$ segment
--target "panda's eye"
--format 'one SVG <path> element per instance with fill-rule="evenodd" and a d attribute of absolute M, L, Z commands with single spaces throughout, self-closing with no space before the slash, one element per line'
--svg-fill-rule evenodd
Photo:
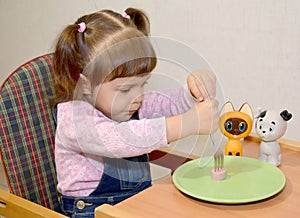
<path fill-rule="evenodd" d="M 241 122 L 239 125 L 239 130 L 240 132 L 244 132 L 246 130 L 246 126 L 247 126 L 245 122 Z"/>
<path fill-rule="evenodd" d="M 225 127 L 227 131 L 232 131 L 233 125 L 231 121 L 227 121 L 225 124 Z"/>
<path fill-rule="evenodd" d="M 269 128 L 269 131 L 272 132 L 273 130 L 273 128 Z"/>
<path fill-rule="evenodd" d="M 262 122 L 264 120 L 260 118 L 259 121 Z"/>
<path fill-rule="evenodd" d="M 260 131 L 262 128 L 261 124 L 259 127 Z"/>

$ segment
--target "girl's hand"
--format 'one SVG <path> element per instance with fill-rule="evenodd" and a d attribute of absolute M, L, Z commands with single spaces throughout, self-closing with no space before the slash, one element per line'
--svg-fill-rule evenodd
<path fill-rule="evenodd" d="M 185 114 L 186 121 L 191 128 L 193 129 L 189 130 L 194 134 L 210 134 L 214 132 L 218 127 L 219 120 L 218 107 L 218 101 L 216 100 L 207 100 L 200 102 L 196 102 L 194 106 Z"/>
<path fill-rule="evenodd" d="M 201 102 L 205 100 L 214 99 L 216 96 L 216 78 L 215 74 L 209 71 L 205 70 L 198 70 L 189 75 L 187 79 L 187 84 L 189 89 L 191 93 L 197 100 Z"/>

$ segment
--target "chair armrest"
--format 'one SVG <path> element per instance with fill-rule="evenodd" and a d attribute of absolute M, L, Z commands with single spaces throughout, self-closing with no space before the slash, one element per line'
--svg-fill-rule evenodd
<path fill-rule="evenodd" d="M 21 217 L 42 218 L 40 217 L 49 218 L 64 218 L 67 217 L 63 215 L 52 210 L 35 203 L 15 195 L 3 190 L 0 190 L 0 215 L 7 217 Z"/>

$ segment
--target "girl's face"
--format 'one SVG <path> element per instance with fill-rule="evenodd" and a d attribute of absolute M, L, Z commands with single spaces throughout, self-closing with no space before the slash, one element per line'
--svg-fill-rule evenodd
<path fill-rule="evenodd" d="M 140 107 L 143 100 L 144 86 L 150 77 L 150 73 L 146 75 L 139 76 L 120 78 L 114 79 L 113 81 L 105 82 L 96 87 L 96 96 L 95 107 L 108 117 L 118 122 L 128 121 L 131 117 Z"/>

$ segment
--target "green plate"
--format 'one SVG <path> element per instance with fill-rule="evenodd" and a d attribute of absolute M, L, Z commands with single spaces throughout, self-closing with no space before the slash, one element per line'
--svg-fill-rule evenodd
<path fill-rule="evenodd" d="M 219 181 L 211 179 L 211 171 L 214 161 L 210 161 L 207 166 L 200 168 L 199 163 L 200 159 L 195 159 L 184 164 L 177 168 L 173 174 L 173 182 L 178 189 L 189 196 L 202 200 L 216 203 L 231 204 L 237 204 L 253 202 L 268 198 L 280 192 L 284 188 L 286 180 L 284 174 L 276 167 L 268 163 L 253 158 L 232 156 L 225 156 L 224 161 L 224 166 L 227 172 L 226 179 Z"/>

